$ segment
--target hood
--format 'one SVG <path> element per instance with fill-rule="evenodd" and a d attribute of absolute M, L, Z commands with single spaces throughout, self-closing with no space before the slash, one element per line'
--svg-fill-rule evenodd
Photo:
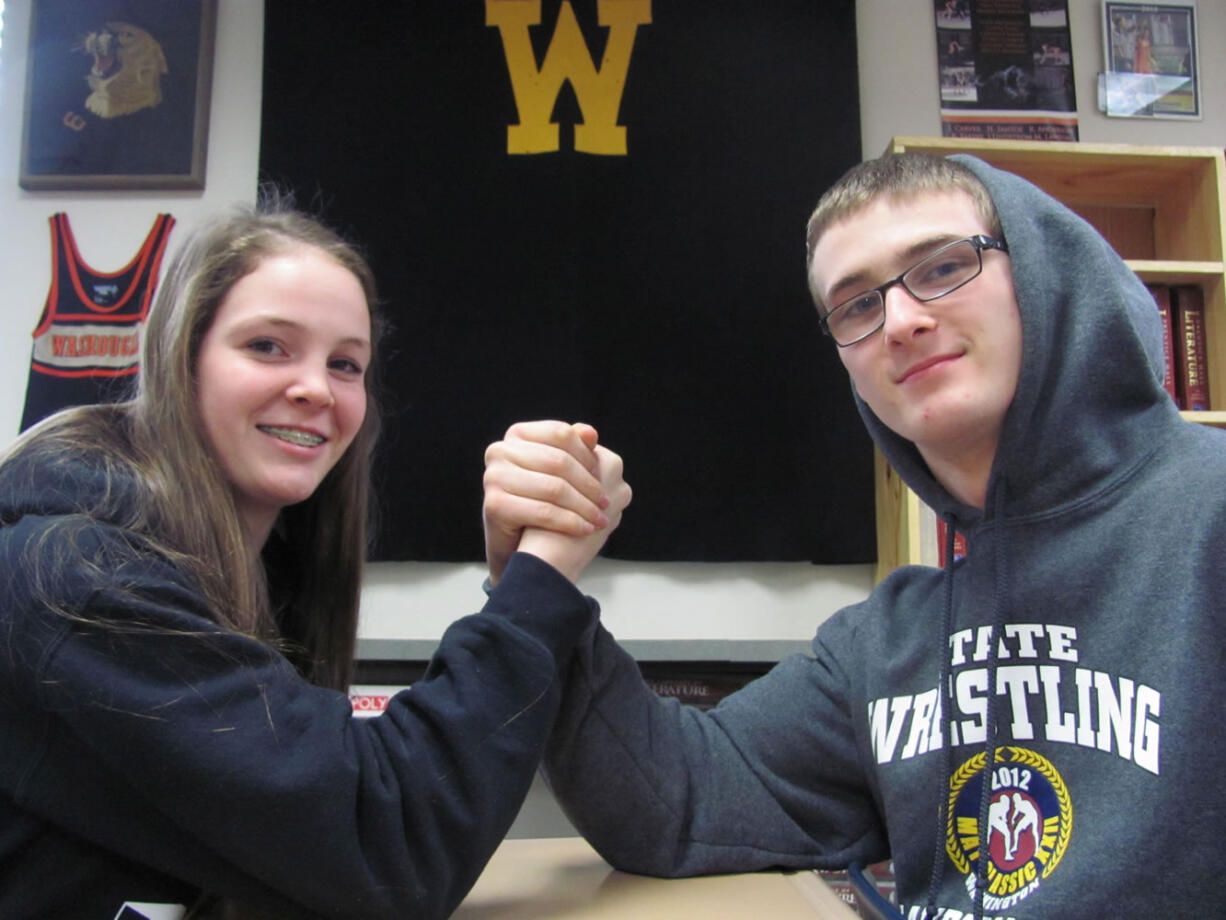
<path fill-rule="evenodd" d="M 1056 515 L 1105 491 L 1145 461 L 1163 440 L 1156 434 L 1167 425 L 1180 423 L 1177 409 L 1162 385 L 1165 366 L 1161 322 L 1153 296 L 1093 227 L 1031 183 L 968 155 L 951 158 L 970 168 L 986 188 L 997 209 L 1006 242 L 1022 329 L 1021 367 L 1016 392 L 1005 417 L 987 488 L 987 509 L 963 505 L 935 480 L 914 444 L 887 428 L 857 394 L 857 406 L 876 444 L 901 477 L 937 514 L 953 524 L 946 536 L 951 551 L 954 529 L 971 533 L 982 520 L 1017 519 L 1032 514 Z M 1006 527 L 997 539 L 986 541 L 983 565 L 993 586 L 991 600 L 974 615 L 990 622 L 990 635 L 1001 635 L 1009 610 L 1010 557 Z M 948 779 L 954 768 L 952 745 L 946 745 L 928 905 L 934 912 L 944 878 Z M 986 695 L 984 764 L 996 763 L 998 692 Z M 955 616 L 954 566 L 945 568 L 941 647 L 947 650 Z M 990 783 L 982 782 L 979 807 L 979 852 L 988 852 Z M 987 884 L 986 860 L 980 860 L 975 872 L 974 917 L 983 917 Z M 987 687 L 997 686 L 998 643 L 988 642 Z M 953 693 L 950 655 L 941 654 L 938 686 Z"/>
<path fill-rule="evenodd" d="M 1151 293 L 1091 225 L 1029 182 L 969 155 L 950 157 L 971 169 L 986 187 L 998 211 L 1009 254 L 1022 327 L 1022 364 L 1016 394 L 1007 413 L 987 491 L 990 497 L 1002 476 L 1007 483 L 1007 505 L 1010 516 L 1053 510 L 1097 492 L 1149 454 L 1155 443 L 1154 431 L 1162 419 L 1178 419 L 1177 409 L 1163 387 L 1164 361 L 1161 322 Z M 903 480 L 940 516 L 952 515 L 959 530 L 979 522 L 984 512 L 956 501 L 932 476 L 914 444 L 887 428 L 857 394 L 855 400 L 871 436 Z"/>
<path fill-rule="evenodd" d="M 126 442 L 127 423 L 121 407 L 104 404 L 75 411 L 72 417 L 79 420 L 75 426 L 62 420 L 68 416 L 55 416 L 25 433 L 0 456 L 0 526 L 11 525 L 27 515 L 48 517 L 81 516 L 123 527 L 131 527 L 138 518 L 137 481 L 129 464 L 112 456 L 113 444 Z"/>

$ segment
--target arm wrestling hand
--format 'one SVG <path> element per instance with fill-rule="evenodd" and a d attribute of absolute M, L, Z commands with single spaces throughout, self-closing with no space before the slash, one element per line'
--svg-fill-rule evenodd
<path fill-rule="evenodd" d="M 525 527 L 518 547 L 520 551 L 530 553 L 550 564 L 570 580 L 576 582 L 583 570 L 598 553 L 620 522 L 622 512 L 631 500 L 632 492 L 623 477 L 623 462 L 617 454 L 598 446 L 594 449 L 598 462 L 597 474 L 604 493 L 608 500 L 605 512 L 608 519 L 607 525 L 583 536 L 575 536 L 538 527 Z"/>
<path fill-rule="evenodd" d="M 512 553 L 518 548 L 525 527 L 533 526 L 577 537 L 588 536 L 609 523 L 603 508 L 609 503 L 597 474 L 597 430 L 583 423 L 570 424 L 558 421 L 539 421 L 513 424 L 501 440 L 489 445 L 485 454 L 483 521 L 487 561 L 492 585 L 497 583 Z"/>

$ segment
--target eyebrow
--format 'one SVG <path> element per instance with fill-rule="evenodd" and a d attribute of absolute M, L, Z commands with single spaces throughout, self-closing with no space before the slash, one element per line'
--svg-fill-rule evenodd
<path fill-rule="evenodd" d="M 894 257 L 896 262 L 908 262 L 908 269 L 913 264 L 912 260 L 918 260 L 947 244 L 963 238 L 960 234 L 950 232 L 934 234 L 911 243 Z M 869 269 L 860 269 L 850 273 L 831 286 L 825 298 L 828 306 L 836 306 L 843 300 L 831 304 L 835 292 L 843 291 L 854 286 L 854 290 L 850 296 L 854 297 L 874 286 L 870 283 L 875 274 Z"/>
<path fill-rule="evenodd" d="M 292 319 L 271 314 L 258 314 L 239 323 L 236 328 L 240 331 L 245 331 L 252 326 L 266 324 L 278 327 L 284 327 L 297 330 L 305 330 L 309 328 L 304 324 Z M 342 345 L 351 345 L 371 350 L 372 346 L 369 340 L 360 336 L 350 336 L 340 340 L 337 344 Z"/>

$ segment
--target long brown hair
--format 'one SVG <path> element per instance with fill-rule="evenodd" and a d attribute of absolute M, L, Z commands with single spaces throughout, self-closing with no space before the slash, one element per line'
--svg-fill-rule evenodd
<path fill-rule="evenodd" d="M 120 472 L 136 483 L 135 497 L 125 493 L 124 508 L 114 509 L 109 486 L 97 498 L 93 513 L 116 514 L 155 551 L 173 560 L 195 580 L 220 626 L 281 647 L 311 682 L 344 689 L 351 677 L 363 565 L 369 538 L 371 463 L 380 425 L 376 390 L 378 341 L 381 332 L 373 274 L 361 252 L 320 221 L 297 210 L 286 197 L 265 193 L 258 206 L 238 208 L 201 226 L 172 258 L 147 322 L 137 392 L 127 403 L 66 410 L 36 427 L 14 445 L 9 457 L 30 449 L 88 454 L 109 485 Z M 205 436 L 196 390 L 196 370 L 201 341 L 230 289 L 266 258 L 303 245 L 320 249 L 352 273 L 361 285 L 371 310 L 372 360 L 366 374 L 367 412 L 353 443 L 309 499 L 283 510 L 270 540 L 281 548 L 272 596 L 265 566 L 250 562 L 231 488 Z"/>

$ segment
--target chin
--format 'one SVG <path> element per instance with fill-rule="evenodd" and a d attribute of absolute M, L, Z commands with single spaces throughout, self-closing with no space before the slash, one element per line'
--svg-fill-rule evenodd
<path fill-rule="evenodd" d="M 283 482 L 277 490 L 270 490 L 266 495 L 266 501 L 271 505 L 281 508 L 302 503 L 312 497 L 318 489 L 319 483 L 315 482 L 297 487 L 288 487 Z"/>

